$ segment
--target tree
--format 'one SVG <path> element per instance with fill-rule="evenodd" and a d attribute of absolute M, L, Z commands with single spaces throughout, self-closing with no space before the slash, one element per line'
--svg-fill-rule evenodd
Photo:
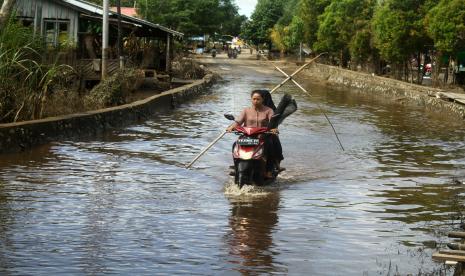
<path fill-rule="evenodd" d="M 330 4 L 331 0 L 299 0 L 296 11 L 296 15 L 300 17 L 304 23 L 304 36 L 303 41 L 313 48 L 313 44 L 317 41 L 317 33 L 319 25 L 318 18 L 324 11 L 325 8 Z"/>
<path fill-rule="evenodd" d="M 374 50 L 371 43 L 372 37 L 370 28 L 362 28 L 364 29 L 357 30 L 349 44 L 349 49 L 350 55 L 352 60 L 358 63 L 363 63 L 369 60 L 370 57 L 374 54 Z"/>
<path fill-rule="evenodd" d="M 349 43 L 349 49 L 351 60 L 359 64 L 368 63 L 366 62 L 371 61 L 371 65 L 375 65 L 377 58 L 378 54 L 372 42 L 372 35 L 371 22 L 376 4 L 376 2 L 371 0 L 363 1 L 363 6 L 360 14 L 354 20 L 355 33 L 352 37 Z"/>
<path fill-rule="evenodd" d="M 451 0 L 447 1 L 441 0 L 438 5 L 431 9 L 428 13 L 425 20 L 428 33 L 434 42 L 435 52 L 433 66 L 433 85 L 439 85 L 439 73 L 442 61 L 442 56 L 445 55 L 449 56 L 449 60 L 452 55 L 457 54 L 458 51 L 465 49 L 465 0 Z M 448 70 L 446 70 L 445 81 L 447 81 L 448 75 Z"/>
<path fill-rule="evenodd" d="M 298 9 L 298 5 L 300 0 L 288 0 L 283 2 L 282 15 L 276 23 L 285 26 L 291 25 L 290 24 L 294 16 L 297 15 Z"/>
<path fill-rule="evenodd" d="M 226 34 L 239 34 L 241 26 L 245 18 L 238 14 L 238 7 L 230 0 L 198 0 L 194 1 L 174 0 L 147 0 L 147 2 L 142 1 L 139 5 L 139 11 L 147 20 L 167 26 L 178 31 L 182 32 L 188 36 L 219 33 Z"/>
<path fill-rule="evenodd" d="M 219 15 L 219 33 L 223 34 L 227 34 L 237 36 L 241 33 L 241 29 L 244 23 L 247 19 L 247 17 L 243 15 L 239 15 L 237 5 L 231 0 L 220 0 L 218 11 Z"/>
<path fill-rule="evenodd" d="M 295 48 L 297 47 L 303 42 L 305 33 L 304 28 L 305 30 L 305 25 L 303 20 L 298 16 L 294 15 L 290 24 L 289 25 L 289 29 L 288 36 L 289 34 L 288 44 L 290 48 Z"/>
<path fill-rule="evenodd" d="M 373 29 L 374 43 L 376 47 L 379 51 L 382 58 L 391 63 L 396 67 L 396 78 L 402 79 L 402 72 L 411 56 L 420 52 L 429 40 L 424 27 L 424 12 L 433 1 L 415 0 L 385 0 L 375 11 L 372 24 Z"/>
<path fill-rule="evenodd" d="M 295 48 L 299 46 L 302 41 L 303 37 L 303 21 L 297 16 L 293 16 L 292 20 L 288 26 L 284 26 L 278 23 L 274 26 L 270 33 L 270 37 L 274 45 L 280 50 L 282 55 L 287 51 Z"/>
<path fill-rule="evenodd" d="M 272 29 L 270 33 L 270 36 L 271 40 L 276 47 L 280 50 L 281 56 L 282 57 L 284 56 L 284 52 L 288 50 L 289 48 L 288 37 L 289 29 L 287 26 L 279 25 L 281 24 L 276 24 Z"/>
<path fill-rule="evenodd" d="M 258 44 L 267 43 L 271 49 L 270 33 L 273 27 L 276 23 L 281 17 L 283 13 L 283 0 L 258 0 L 257 4 L 254 11 L 251 16 L 251 20 L 246 24 L 246 28 L 244 31 L 245 36 L 255 44 L 258 45 Z"/>
<path fill-rule="evenodd" d="M 453 54 L 465 48 L 465 0 L 441 0 L 438 5 L 428 12 L 426 23 L 427 27 L 427 31 L 431 38 L 433 39 L 435 48 L 440 51 L 446 54 Z"/>
<path fill-rule="evenodd" d="M 357 29 L 358 25 L 363 25 L 358 22 L 365 22 L 370 21 L 372 8 L 374 1 L 368 0 L 333 0 L 329 6 L 325 10 L 323 14 L 318 17 L 319 21 L 319 26 L 317 34 L 317 40 L 314 46 L 315 50 L 320 51 L 326 51 L 330 53 L 339 55 L 340 61 L 340 65 L 345 67 L 349 53 L 349 46 L 358 30 Z M 360 34 L 357 39 L 363 38 Z"/>

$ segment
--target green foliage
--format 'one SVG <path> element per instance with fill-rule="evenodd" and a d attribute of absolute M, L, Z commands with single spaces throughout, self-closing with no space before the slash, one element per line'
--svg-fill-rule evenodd
<path fill-rule="evenodd" d="M 290 48 L 293 48 L 298 47 L 301 42 L 303 42 L 305 33 L 305 24 L 303 20 L 298 16 L 293 16 L 292 20 L 289 26 L 289 35 L 288 44 Z"/>
<path fill-rule="evenodd" d="M 189 58 L 179 58 L 174 61 L 172 65 L 172 73 L 174 77 L 184 79 L 200 79 L 204 77 L 206 73 L 205 68 L 193 59 Z"/>
<path fill-rule="evenodd" d="M 142 71 L 131 69 L 120 69 L 110 77 L 101 82 L 96 86 L 92 90 L 89 94 L 84 97 L 85 106 L 91 106 L 95 108 L 102 108 L 125 104 L 130 94 L 136 90 L 143 80 L 144 76 Z"/>
<path fill-rule="evenodd" d="M 319 26 L 317 34 L 317 42 L 313 45 L 317 51 L 326 51 L 332 53 L 339 53 L 342 51 L 347 51 L 351 42 L 354 37 L 358 40 L 352 44 L 359 43 L 363 37 L 367 35 L 366 31 L 364 36 L 360 34 L 355 36 L 360 26 L 367 25 L 371 17 L 372 9 L 374 2 L 370 0 L 334 0 L 325 10 L 323 14 L 319 16 Z"/>
<path fill-rule="evenodd" d="M 45 54 L 46 50 L 41 38 L 33 35 L 32 29 L 23 26 L 19 23 L 15 22 L 12 17 L 0 35 L 0 122 L 10 122 L 14 121 L 41 118 L 46 108 L 46 101 L 49 95 L 72 74 L 72 70 L 69 66 L 63 65 L 46 65 L 42 64 L 42 56 Z"/>
<path fill-rule="evenodd" d="M 379 50 L 381 57 L 390 62 L 399 63 L 403 62 L 412 54 L 421 49 L 428 40 L 424 26 L 424 16 L 422 6 L 425 3 L 430 3 L 430 1 L 406 0 L 385 0 L 376 10 L 372 21 L 374 36 L 374 44 Z"/>
<path fill-rule="evenodd" d="M 427 16 L 427 30 L 429 35 L 433 38 L 436 47 L 440 52 L 451 54 L 456 53 L 457 51 L 465 49 L 465 0 L 441 0 L 437 6 L 430 10 Z"/>
<path fill-rule="evenodd" d="M 247 17 L 243 15 L 239 15 L 238 10 L 239 9 L 235 3 L 230 0 L 225 1 L 220 1 L 219 9 L 217 11 L 219 19 L 216 28 L 215 26 L 215 31 L 221 34 L 226 34 L 230 35 L 237 36 L 241 33 L 241 29 L 244 23 L 247 19 Z"/>
<path fill-rule="evenodd" d="M 272 28 L 276 24 L 283 14 L 283 6 L 284 8 L 283 0 L 258 0 L 257 4 L 249 22 L 245 26 L 243 33 L 244 36 L 255 44 L 270 43 L 270 36 Z"/>
<path fill-rule="evenodd" d="M 296 13 L 304 22 L 304 42 L 308 44 L 311 48 L 317 40 L 317 34 L 319 26 L 318 18 L 324 11 L 326 7 L 330 4 L 331 0 L 299 0 L 298 7 Z"/>
<path fill-rule="evenodd" d="M 372 35 L 371 34 L 371 30 L 367 28 L 363 29 L 357 30 L 355 34 L 351 40 L 349 44 L 349 49 L 351 57 L 357 62 L 364 62 L 368 60 L 372 54 L 373 48 L 371 44 Z"/>
<path fill-rule="evenodd" d="M 184 33 L 188 36 L 195 35 L 212 34 L 216 33 L 223 34 L 236 35 L 240 33 L 240 28 L 246 17 L 238 15 L 238 8 L 232 0 L 199 0 L 195 1 L 173 0 L 147 0 L 147 2 L 143 1 L 139 3 L 139 11 L 147 20 L 164 25 Z"/>
<path fill-rule="evenodd" d="M 272 41 L 277 48 L 284 52 L 290 50 L 299 46 L 302 41 L 304 32 L 303 23 L 302 19 L 297 16 L 293 16 L 292 20 L 288 26 L 284 26 L 278 23 L 273 28 L 270 36 Z"/>
<path fill-rule="evenodd" d="M 219 33 L 220 34 L 239 35 L 242 25 L 247 18 L 238 14 L 238 8 L 233 0 L 191 0 L 187 1 L 183 0 L 149 0 L 145 1 L 125 0 L 121 0 L 121 7 L 133 7 L 135 3 L 139 14 L 144 18 L 152 22 L 163 25 L 184 33 L 188 36 Z M 102 0 L 91 0 L 94 4 L 102 5 Z M 110 6 L 116 6 L 116 0 L 110 0 Z"/>
<path fill-rule="evenodd" d="M 281 51 L 283 52 L 287 50 L 289 48 L 289 44 L 287 40 L 288 38 L 289 28 L 279 24 L 276 24 L 272 29 L 270 35 L 271 40 L 276 47 Z"/>
<path fill-rule="evenodd" d="M 81 32 L 93 34 L 101 34 L 103 29 L 101 22 L 92 20 L 87 20 L 83 18 L 82 20 L 79 20 L 79 31 Z"/>
<path fill-rule="evenodd" d="M 298 4 L 300 0 L 289 0 L 283 2 L 283 10 L 282 15 L 278 21 L 276 23 L 284 26 L 290 25 L 291 22 L 293 18 L 297 13 Z"/>

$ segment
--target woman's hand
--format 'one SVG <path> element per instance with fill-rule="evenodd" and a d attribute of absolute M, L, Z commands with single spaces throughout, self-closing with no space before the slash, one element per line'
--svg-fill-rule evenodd
<path fill-rule="evenodd" d="M 270 132 L 275 135 L 279 134 L 279 130 L 276 128 L 272 129 L 270 129 Z"/>
<path fill-rule="evenodd" d="M 233 125 L 229 126 L 226 130 L 226 132 L 230 133 L 234 131 L 235 127 L 236 126 Z"/>

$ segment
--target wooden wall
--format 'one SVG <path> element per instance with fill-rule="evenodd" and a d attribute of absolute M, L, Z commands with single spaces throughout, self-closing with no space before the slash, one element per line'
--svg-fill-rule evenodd
<path fill-rule="evenodd" d="M 54 1 L 48 0 L 17 0 L 16 5 L 16 12 L 18 17 L 25 17 L 33 19 L 35 28 L 42 34 L 44 34 L 43 27 L 44 29 L 44 19 L 48 19 L 65 20 L 69 21 L 69 29 L 70 39 L 77 43 L 78 38 L 79 16 L 79 12 L 68 7 L 64 5 L 61 5 Z"/>

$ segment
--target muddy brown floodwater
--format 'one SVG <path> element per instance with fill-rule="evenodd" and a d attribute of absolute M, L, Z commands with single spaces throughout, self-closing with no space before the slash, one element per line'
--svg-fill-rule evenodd
<path fill-rule="evenodd" d="M 276 184 L 266 188 L 237 190 L 227 175 L 231 162 L 230 151 L 234 135 L 225 137 L 189 171 L 183 167 L 228 125 L 222 113 L 231 112 L 237 114 L 249 103 L 249 90 L 256 88 L 272 87 L 283 78 L 263 64 L 242 59 L 230 61 L 220 54 L 211 66 L 224 74 L 224 80 L 213 86 L 210 93 L 167 113 L 156 115 L 144 122 L 112 131 L 103 136 L 85 140 L 77 139 L 51 143 L 28 152 L 0 156 L 0 275 L 86 275 L 107 274 L 145 275 L 164 274 L 236 275 L 277 274 L 304 275 L 386 275 L 397 271 L 401 274 L 438 271 L 445 268 L 431 260 L 431 254 L 446 241 L 444 231 L 457 227 L 462 217 L 460 210 L 464 199 L 465 185 L 451 179 L 464 180 L 465 147 L 463 121 L 456 121 L 425 112 L 419 107 L 402 105 L 346 91 L 334 91 L 305 83 L 315 97 L 305 96 L 289 84 L 274 95 L 276 101 L 286 92 L 293 93 L 300 109 L 280 126 L 285 158 L 283 165 L 287 169 Z M 331 129 L 318 109 L 317 103 L 328 113 L 347 151 L 340 151 Z"/>

